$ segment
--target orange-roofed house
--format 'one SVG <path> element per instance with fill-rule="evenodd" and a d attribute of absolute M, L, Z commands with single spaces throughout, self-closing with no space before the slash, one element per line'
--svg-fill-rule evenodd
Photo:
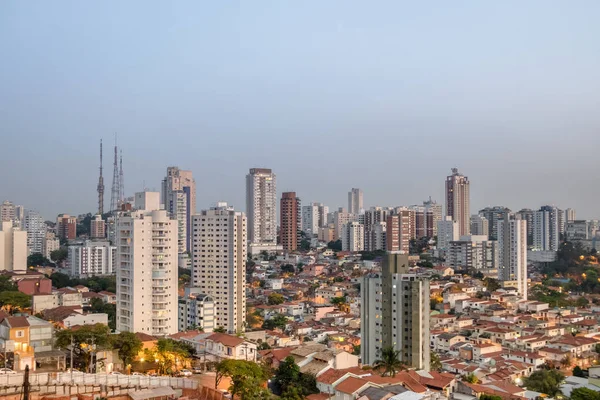
<path fill-rule="evenodd" d="M 245 360 L 250 361 L 256 361 L 257 357 L 257 345 L 236 336 L 222 333 L 214 333 L 205 339 L 205 343 L 207 359 L 211 359 L 218 362 L 225 359 Z"/>

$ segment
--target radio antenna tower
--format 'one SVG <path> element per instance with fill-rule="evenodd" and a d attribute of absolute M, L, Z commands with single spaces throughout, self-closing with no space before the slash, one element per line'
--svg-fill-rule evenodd
<path fill-rule="evenodd" d="M 118 154 L 117 148 L 116 133 L 115 136 L 114 156 L 113 173 L 113 179 L 111 193 L 111 199 L 110 210 L 113 215 L 118 211 L 119 193 L 120 188 L 119 177 L 118 161 L 117 152 Z"/>
<path fill-rule="evenodd" d="M 97 188 L 98 196 L 98 212 L 101 216 L 104 212 L 104 192 L 103 169 L 103 165 L 102 138 L 100 141 L 100 156 L 99 179 Z"/>
<path fill-rule="evenodd" d="M 122 150 L 120 150 L 120 159 L 119 180 L 119 185 L 120 183 L 119 190 L 119 204 L 122 205 L 125 203 L 124 181 L 123 173 L 122 154 Z"/>

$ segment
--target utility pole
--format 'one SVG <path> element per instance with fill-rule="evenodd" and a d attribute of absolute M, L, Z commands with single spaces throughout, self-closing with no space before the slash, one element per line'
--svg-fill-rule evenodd
<path fill-rule="evenodd" d="M 72 334 L 71 336 L 71 340 L 70 359 L 70 367 L 71 383 L 73 383 L 73 358 L 74 342 L 74 338 Z"/>
<path fill-rule="evenodd" d="M 23 395 L 22 400 L 29 400 L 30 398 L 30 393 L 29 372 L 29 365 L 26 365 L 24 374 L 23 389 Z"/>

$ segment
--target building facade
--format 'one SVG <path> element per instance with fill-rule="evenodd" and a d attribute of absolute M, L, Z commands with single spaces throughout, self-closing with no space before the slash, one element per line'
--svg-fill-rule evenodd
<path fill-rule="evenodd" d="M 488 220 L 484 216 L 480 215 L 472 215 L 470 220 L 471 230 L 471 234 L 478 236 L 483 235 L 488 236 L 489 231 L 489 227 Z"/>
<path fill-rule="evenodd" d="M 192 218 L 193 226 L 192 272 L 193 285 L 211 298 L 214 302 L 214 326 L 223 327 L 230 333 L 235 333 L 243 331 L 246 318 L 246 298 L 245 291 L 246 273 L 245 268 L 247 256 L 247 220 L 245 214 L 236 211 L 225 203 L 218 203 L 216 207 L 209 210 L 204 210 Z"/>
<path fill-rule="evenodd" d="M 93 218 L 90 223 L 90 237 L 94 239 L 102 239 L 106 238 L 106 224 L 101 215 L 97 214 Z"/>
<path fill-rule="evenodd" d="M 179 312 L 178 327 L 179 331 L 184 331 L 201 328 L 206 333 L 211 333 L 216 326 L 214 325 L 215 315 L 215 305 L 213 299 L 209 296 L 202 293 L 201 289 L 197 288 L 190 288 L 186 286 L 184 296 L 179 298 Z"/>
<path fill-rule="evenodd" d="M 11 202 L 7 200 L 0 205 L 0 222 L 13 222 L 16 218 L 15 205 Z"/>
<path fill-rule="evenodd" d="M 178 298 L 177 294 L 178 284 L 177 221 L 170 218 L 166 211 L 160 209 L 160 192 L 143 192 L 135 194 L 135 210 L 121 213 L 117 219 L 116 232 L 117 260 L 116 264 L 117 288 L 116 324 L 118 331 L 141 332 L 154 336 L 163 336 L 177 332 L 178 324 Z"/>
<path fill-rule="evenodd" d="M 528 296 L 527 269 L 527 224 L 525 220 L 514 219 L 510 220 L 504 220 L 500 221 L 498 226 L 499 266 L 499 279 L 503 281 L 515 281 L 517 284 L 517 289 L 522 299 L 527 300 Z"/>
<path fill-rule="evenodd" d="M 561 227 L 561 223 L 563 223 L 563 214 L 561 210 L 553 206 L 543 206 L 533 214 L 533 249 L 539 251 L 558 251 L 560 240 L 560 236 L 562 232 Z"/>
<path fill-rule="evenodd" d="M 178 250 L 180 254 L 191 250 L 191 219 L 196 211 L 196 185 L 192 171 L 186 170 L 182 170 L 175 166 L 167 167 L 167 173 L 162 182 L 162 203 L 165 209 L 171 218 L 178 220 Z"/>
<path fill-rule="evenodd" d="M 450 216 L 452 220 L 458 223 L 459 229 L 459 235 L 468 235 L 470 231 L 470 183 L 467 177 L 459 173 L 457 168 L 452 168 L 452 175 L 448 176 L 445 183 L 446 195 L 446 216 Z"/>
<path fill-rule="evenodd" d="M 271 169 L 261 168 L 251 168 L 246 178 L 246 208 L 248 224 L 248 240 L 252 243 L 257 243 L 276 244 L 277 236 L 277 214 L 276 205 L 277 201 L 276 186 L 276 176 Z"/>
<path fill-rule="evenodd" d="M 386 250 L 387 236 L 387 222 L 378 222 L 372 225 L 368 231 L 365 226 L 365 250 L 373 252 L 374 251 Z"/>
<path fill-rule="evenodd" d="M 360 214 L 363 209 L 364 211 L 363 196 L 363 191 L 358 188 L 352 188 L 350 192 L 348 192 L 348 212 L 352 214 L 356 214 L 356 215 Z"/>
<path fill-rule="evenodd" d="M 72 240 L 76 238 L 77 234 L 76 235 L 77 229 L 76 231 L 77 223 L 77 218 L 73 216 L 66 214 L 59 214 L 57 218 L 56 227 L 58 237 L 67 240 Z"/>
<path fill-rule="evenodd" d="M 27 233 L 14 226 L 12 221 L 0 221 L 0 269 L 7 271 L 23 271 L 27 269 Z"/>
<path fill-rule="evenodd" d="M 342 236 L 341 235 L 342 246 L 342 250 L 345 251 L 356 252 L 364 250 L 364 225 L 357 222 L 350 222 L 343 225 Z"/>
<path fill-rule="evenodd" d="M 388 347 L 392 347 L 400 352 L 399 359 L 409 366 L 428 371 L 430 367 L 429 290 L 429 281 L 408 273 L 408 254 L 388 253 L 384 259 L 381 274 L 369 274 L 364 277 L 361 284 L 361 354 L 362 364 L 371 365 L 380 358 L 382 349 Z"/>
<path fill-rule="evenodd" d="M 488 222 L 488 232 L 483 233 L 488 236 L 490 240 L 496 240 L 498 236 L 497 230 L 498 228 L 498 221 L 503 220 L 507 220 L 511 218 L 512 212 L 511 210 L 505 207 L 501 206 L 496 206 L 492 207 L 487 207 L 479 211 L 479 215 L 485 217 Z"/>
<path fill-rule="evenodd" d="M 452 220 L 452 217 L 448 216 L 443 220 L 438 222 L 438 232 L 436 248 L 439 250 L 445 251 L 449 249 L 450 242 L 455 241 L 460 237 L 459 232 L 459 227 L 458 223 Z"/>
<path fill-rule="evenodd" d="M 43 254 L 47 259 L 51 260 L 51 253 L 56 250 L 60 249 L 60 243 L 59 238 L 58 240 L 53 232 L 46 232 L 43 244 Z"/>
<path fill-rule="evenodd" d="M 107 241 L 94 241 L 88 240 L 80 244 L 70 245 L 68 248 L 67 266 L 72 276 L 79 278 L 85 278 L 93 276 L 111 275 L 115 273 L 115 267 L 117 247 L 112 245 Z"/>
<path fill-rule="evenodd" d="M 461 236 L 459 241 L 451 241 L 446 258 L 446 263 L 451 267 L 458 270 L 466 270 L 476 272 L 481 272 L 485 274 L 492 274 L 495 270 L 497 273 L 498 263 L 498 256 L 497 241 L 488 240 L 487 235 L 467 235 Z"/>
<path fill-rule="evenodd" d="M 300 198 L 297 197 L 295 192 L 283 192 L 280 204 L 280 231 L 281 243 L 285 251 L 295 251 L 299 246 L 301 223 L 300 217 L 301 203 Z"/>
<path fill-rule="evenodd" d="M 44 252 L 44 241 L 46 234 L 46 225 L 42 217 L 38 212 L 32 210 L 28 210 L 25 212 L 24 227 L 27 232 L 27 245 L 29 254 L 42 253 Z"/>
<path fill-rule="evenodd" d="M 412 232 L 412 216 L 414 216 L 414 211 L 410 210 L 398 210 L 395 214 L 388 216 L 386 224 L 386 247 L 387 251 L 400 251 L 408 254 L 410 249 L 410 241 L 413 237 Z"/>

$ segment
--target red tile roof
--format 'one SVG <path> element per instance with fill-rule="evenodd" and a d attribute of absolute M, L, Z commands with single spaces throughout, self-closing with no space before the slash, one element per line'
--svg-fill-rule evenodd
<path fill-rule="evenodd" d="M 347 394 L 352 394 L 356 392 L 364 386 L 369 383 L 367 380 L 359 378 L 351 377 L 347 377 L 344 381 L 337 385 L 336 390 Z"/>
<path fill-rule="evenodd" d="M 210 340 L 214 342 L 217 342 L 229 347 L 236 347 L 244 342 L 244 338 L 239 338 L 235 336 L 222 333 L 213 333 L 212 335 L 206 338 L 206 340 Z"/>

